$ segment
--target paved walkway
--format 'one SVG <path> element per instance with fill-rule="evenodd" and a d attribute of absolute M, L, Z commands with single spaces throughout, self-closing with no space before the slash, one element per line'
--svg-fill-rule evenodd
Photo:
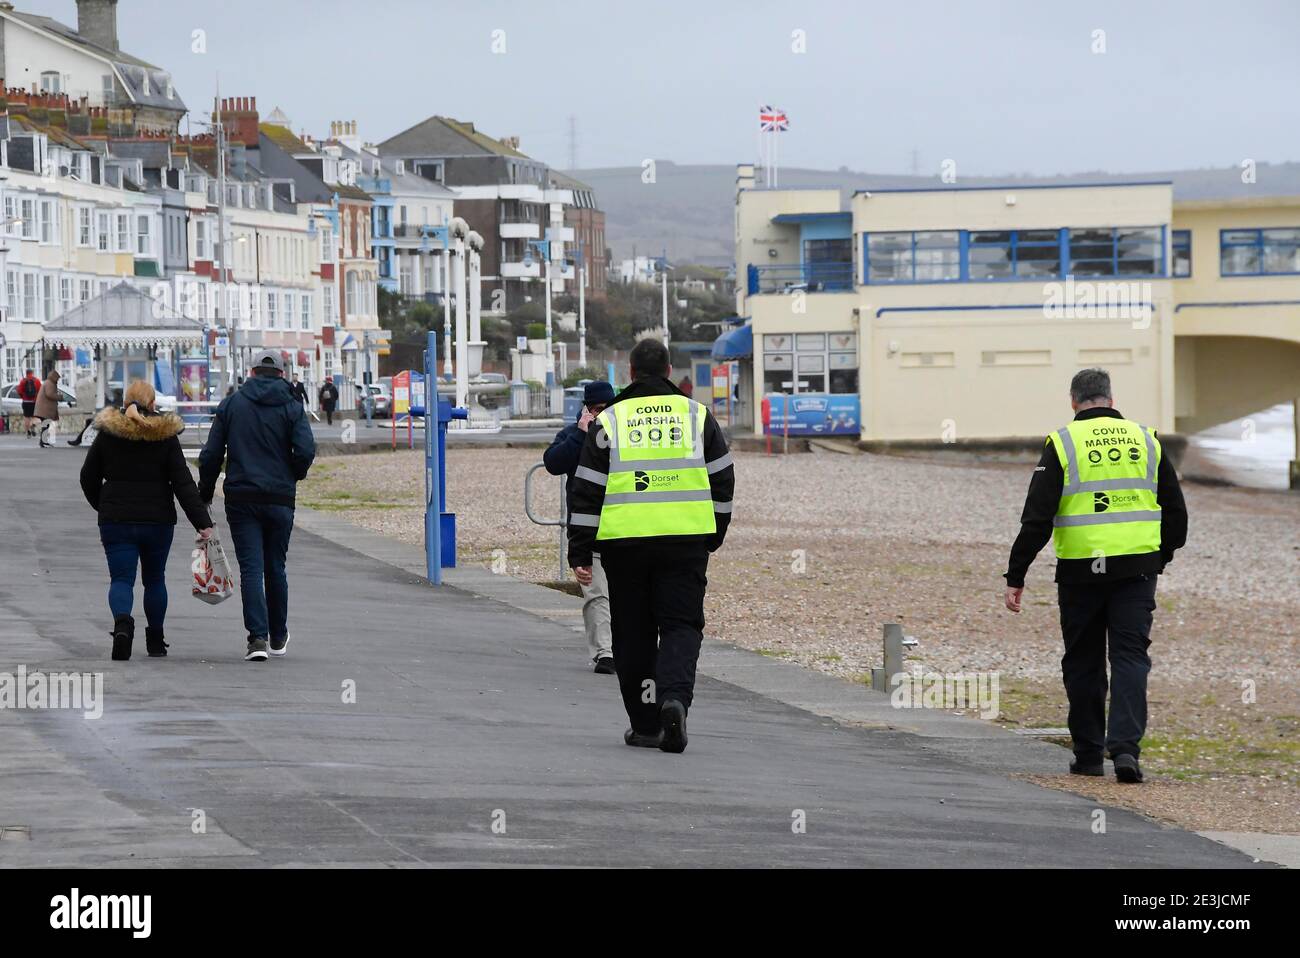
<path fill-rule="evenodd" d="M 140 651 L 129 663 L 110 662 L 105 567 L 93 519 L 76 486 L 81 452 L 6 444 L 0 451 L 0 532 L 6 571 L 0 582 L 0 671 L 102 671 L 105 707 L 98 721 L 67 710 L 0 710 L 0 827 L 27 826 L 31 839 L 0 842 L 0 865 L 501 865 L 1241 867 L 1251 858 L 1202 837 L 1107 808 L 1105 834 L 1093 833 L 1095 803 L 1014 779 L 1016 771 L 1059 771 L 1066 753 L 966 718 L 890 709 L 883 695 L 716 643 L 707 645 L 687 753 L 677 756 L 622 745 L 625 724 L 614 679 L 590 673 L 573 601 L 562 594 L 473 570 L 460 570 L 438 591 L 411 572 L 420 553 L 304 511 L 291 548 L 291 654 L 263 665 L 244 664 L 238 599 L 210 608 L 188 596 L 188 539 L 181 526 L 170 569 L 169 658 L 151 661 Z M 343 701 L 348 684 L 355 683 L 355 704 Z M 791 827 L 803 813 L 806 833 Z"/>

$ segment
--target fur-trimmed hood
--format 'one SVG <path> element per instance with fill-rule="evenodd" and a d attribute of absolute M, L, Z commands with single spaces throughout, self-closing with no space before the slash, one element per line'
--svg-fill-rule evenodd
<path fill-rule="evenodd" d="M 96 416 L 95 422 L 96 428 L 115 436 L 130 440 L 158 442 L 180 435 L 186 426 L 178 414 L 170 412 L 159 414 L 138 413 L 133 408 L 132 413 L 126 413 L 114 407 L 107 407 Z"/>

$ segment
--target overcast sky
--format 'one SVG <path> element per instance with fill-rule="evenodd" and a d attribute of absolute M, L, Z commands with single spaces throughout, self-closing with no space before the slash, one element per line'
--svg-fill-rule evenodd
<path fill-rule="evenodd" d="M 757 108 L 768 102 L 787 111 L 792 129 L 781 137 L 781 166 L 910 173 L 916 149 L 922 174 L 951 157 L 961 175 L 1156 170 L 1300 159 L 1300 4 L 1293 0 L 1253 3 L 1231 0 L 1159 2 L 948 2 L 839 0 L 529 1 L 338 0 L 119 0 L 119 35 L 123 49 L 173 72 L 179 93 L 192 109 L 210 103 L 219 72 L 223 95 L 256 95 L 263 114 L 278 104 L 299 128 L 321 135 L 331 119 L 358 119 L 364 139 L 379 141 L 434 113 L 470 120 L 491 135 L 520 135 L 524 151 L 559 167 L 569 165 L 569 117 L 575 117 L 579 167 L 638 165 L 647 156 L 684 163 L 733 163 L 756 159 Z M 14 0 L 18 8 L 76 24 L 75 0 Z M 206 54 L 190 51 L 195 29 L 206 30 Z M 792 52 L 795 30 L 804 31 L 806 53 Z M 1096 30 L 1104 31 L 1105 53 L 1093 52 Z"/>

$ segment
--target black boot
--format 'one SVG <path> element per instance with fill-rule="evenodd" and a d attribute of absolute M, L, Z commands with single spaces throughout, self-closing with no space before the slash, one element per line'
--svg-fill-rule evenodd
<path fill-rule="evenodd" d="M 134 635 L 134 618 L 129 615 L 120 615 L 115 617 L 114 626 L 111 634 L 113 639 L 112 659 L 116 661 L 125 661 L 130 659 Z"/>
<path fill-rule="evenodd" d="M 146 642 L 148 655 L 151 657 L 166 657 L 168 645 L 164 640 L 164 636 L 163 629 L 146 626 Z"/>

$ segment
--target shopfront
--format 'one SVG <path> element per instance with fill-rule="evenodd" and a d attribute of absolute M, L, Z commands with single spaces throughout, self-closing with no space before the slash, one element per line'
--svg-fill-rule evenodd
<path fill-rule="evenodd" d="M 861 426 L 858 339 L 856 332 L 817 332 L 763 333 L 762 338 L 762 394 L 769 407 L 771 431 L 794 435 L 859 434 Z"/>
<path fill-rule="evenodd" d="M 46 324 L 44 331 L 45 351 L 72 350 L 91 359 L 89 373 L 97 381 L 97 409 L 107 405 L 121 405 L 126 388 L 137 379 L 153 384 L 161 396 L 172 396 L 181 402 L 203 400 L 207 379 L 208 360 L 205 325 L 162 307 L 150 296 L 124 282 Z"/>

